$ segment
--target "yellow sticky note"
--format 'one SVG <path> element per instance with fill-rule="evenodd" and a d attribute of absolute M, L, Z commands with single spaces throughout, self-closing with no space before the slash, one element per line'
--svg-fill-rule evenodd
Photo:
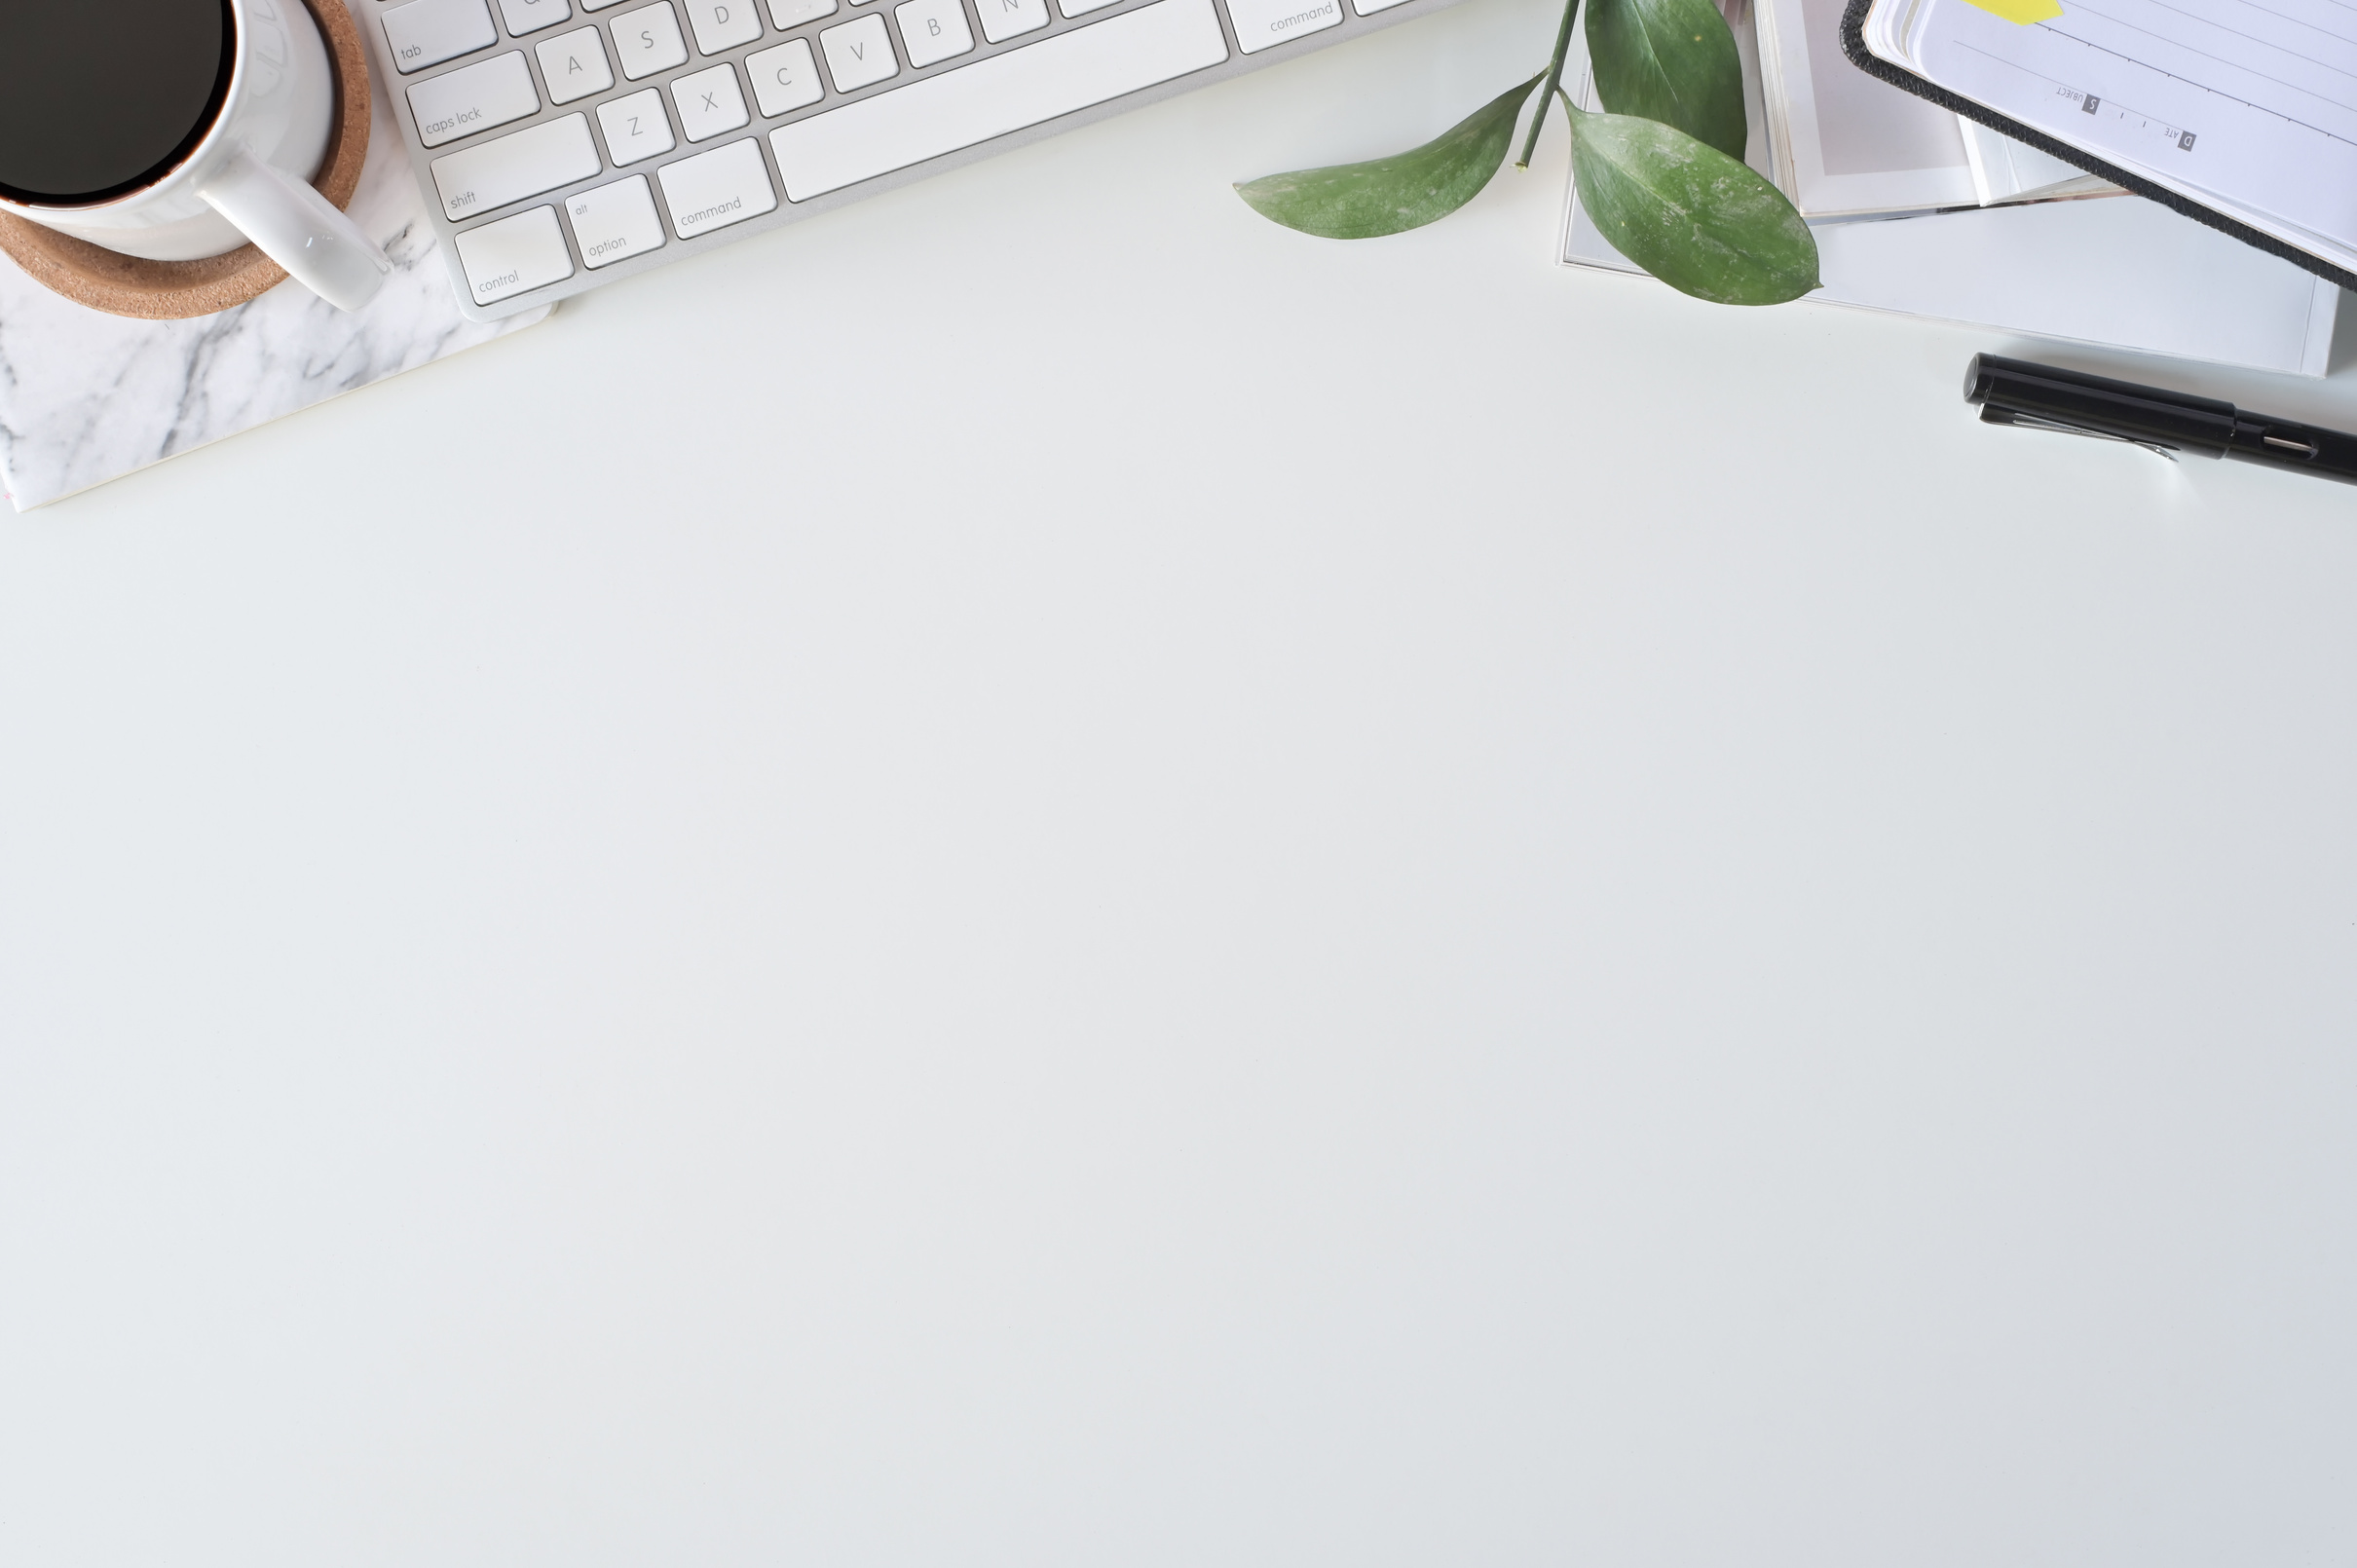
<path fill-rule="evenodd" d="M 2061 16 L 2064 8 L 2054 0 L 1965 0 L 1966 3 L 2002 19 L 2018 24 L 2027 25 Z"/>

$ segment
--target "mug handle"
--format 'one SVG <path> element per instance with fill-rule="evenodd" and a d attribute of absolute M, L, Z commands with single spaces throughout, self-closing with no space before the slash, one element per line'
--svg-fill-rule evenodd
<path fill-rule="evenodd" d="M 357 311 L 375 295 L 393 269 L 383 250 L 310 184 L 241 148 L 196 193 L 296 280 L 340 310 Z"/>

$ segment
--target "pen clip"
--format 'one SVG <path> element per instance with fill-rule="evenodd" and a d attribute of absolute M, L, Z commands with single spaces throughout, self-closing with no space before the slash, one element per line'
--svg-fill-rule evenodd
<path fill-rule="evenodd" d="M 2177 459 L 2175 449 L 2160 443 L 2131 437 L 1990 404 L 1983 404 L 1980 416 L 1981 423 L 2068 434 L 2136 446 L 2174 463 Z"/>

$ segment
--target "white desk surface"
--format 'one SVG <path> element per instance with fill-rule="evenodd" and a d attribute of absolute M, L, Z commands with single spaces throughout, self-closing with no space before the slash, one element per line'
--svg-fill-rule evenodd
<path fill-rule="evenodd" d="M 1958 398 L 1964 360 L 2001 337 L 1815 309 L 1738 313 L 1552 266 L 1562 143 L 1438 229 L 1356 246 L 1313 243 L 1253 218 L 1230 180 L 1388 150 L 1438 129 L 1545 56 L 1554 16 L 1542 0 L 1475 0 L 1462 10 L 1092 129 L 582 299 L 549 324 L 0 527 L 0 1559 L 33 1568 L 743 1565 L 2345 1565 L 2357 1557 L 2357 491 L 1978 427 Z M 2321 385 L 2211 375 L 2205 387 L 2284 412 L 2357 421 L 2348 373 Z"/>

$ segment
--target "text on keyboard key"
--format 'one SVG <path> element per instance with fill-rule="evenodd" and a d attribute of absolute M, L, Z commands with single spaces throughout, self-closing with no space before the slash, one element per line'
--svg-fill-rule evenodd
<path fill-rule="evenodd" d="M 674 230 L 683 241 L 773 210 L 778 204 L 766 169 L 758 141 L 747 138 L 666 166 L 657 170 Z"/>
<path fill-rule="evenodd" d="M 634 175 L 613 184 L 575 194 L 566 203 L 580 254 L 591 271 L 663 245 L 665 239 L 646 175 Z"/>
<path fill-rule="evenodd" d="M 598 117 L 607 141 L 611 162 L 617 168 L 673 150 L 675 143 L 659 91 L 652 88 L 598 105 Z"/>
<path fill-rule="evenodd" d="M 895 76 L 900 70 L 881 16 L 869 15 L 847 23 L 822 30 L 819 36 L 829 72 L 839 93 L 847 93 Z"/>
<path fill-rule="evenodd" d="M 670 85 L 683 134 L 690 143 L 696 143 L 746 125 L 749 119 L 731 65 L 725 63 L 674 80 Z"/>
<path fill-rule="evenodd" d="M 602 168 L 583 115 L 578 113 L 517 131 L 433 160 L 430 168 L 447 216 L 454 220 L 473 215 L 597 174 Z"/>
<path fill-rule="evenodd" d="M 789 199 L 799 202 L 1218 63 L 1229 54 L 1212 0 L 1161 0 L 1156 4 L 996 56 L 773 130 L 769 138 Z"/>
<path fill-rule="evenodd" d="M 457 235 L 455 243 L 476 303 L 488 303 L 570 278 L 575 270 L 552 206 L 542 206 Z"/>
<path fill-rule="evenodd" d="M 540 107 L 540 100 L 521 52 L 512 52 L 415 84 L 407 91 L 422 144 L 431 147 L 534 114 Z"/>
<path fill-rule="evenodd" d="M 1050 20 L 1045 0 L 974 0 L 985 38 L 992 44 L 1046 26 Z"/>
<path fill-rule="evenodd" d="M 568 0 L 499 0 L 510 36 L 519 37 L 570 19 L 572 14 Z"/>
<path fill-rule="evenodd" d="M 1249 55 L 1299 37 L 1338 25 L 1342 21 L 1341 0 L 1228 0 L 1228 9 L 1241 52 Z"/>
<path fill-rule="evenodd" d="M 911 67 L 919 69 L 973 50 L 973 40 L 960 0 L 906 0 L 895 7 L 895 19 L 901 29 L 903 45 Z"/>
<path fill-rule="evenodd" d="M 685 62 L 689 56 L 672 7 L 667 0 L 616 16 L 610 23 L 616 51 L 624 78 L 635 81 Z"/>
<path fill-rule="evenodd" d="M 398 70 L 404 75 L 496 43 L 499 35 L 483 0 L 414 0 L 385 12 L 381 20 Z"/>
<path fill-rule="evenodd" d="M 748 56 L 745 61 L 761 114 L 773 117 L 818 101 L 823 95 L 809 43 L 804 39 L 797 39 Z"/>
<path fill-rule="evenodd" d="M 588 26 L 535 45 L 551 105 L 562 104 L 611 89 L 614 81 L 598 27 Z"/>
<path fill-rule="evenodd" d="M 759 39 L 762 30 L 757 8 L 758 0 L 684 0 L 699 52 L 707 56 Z"/>

